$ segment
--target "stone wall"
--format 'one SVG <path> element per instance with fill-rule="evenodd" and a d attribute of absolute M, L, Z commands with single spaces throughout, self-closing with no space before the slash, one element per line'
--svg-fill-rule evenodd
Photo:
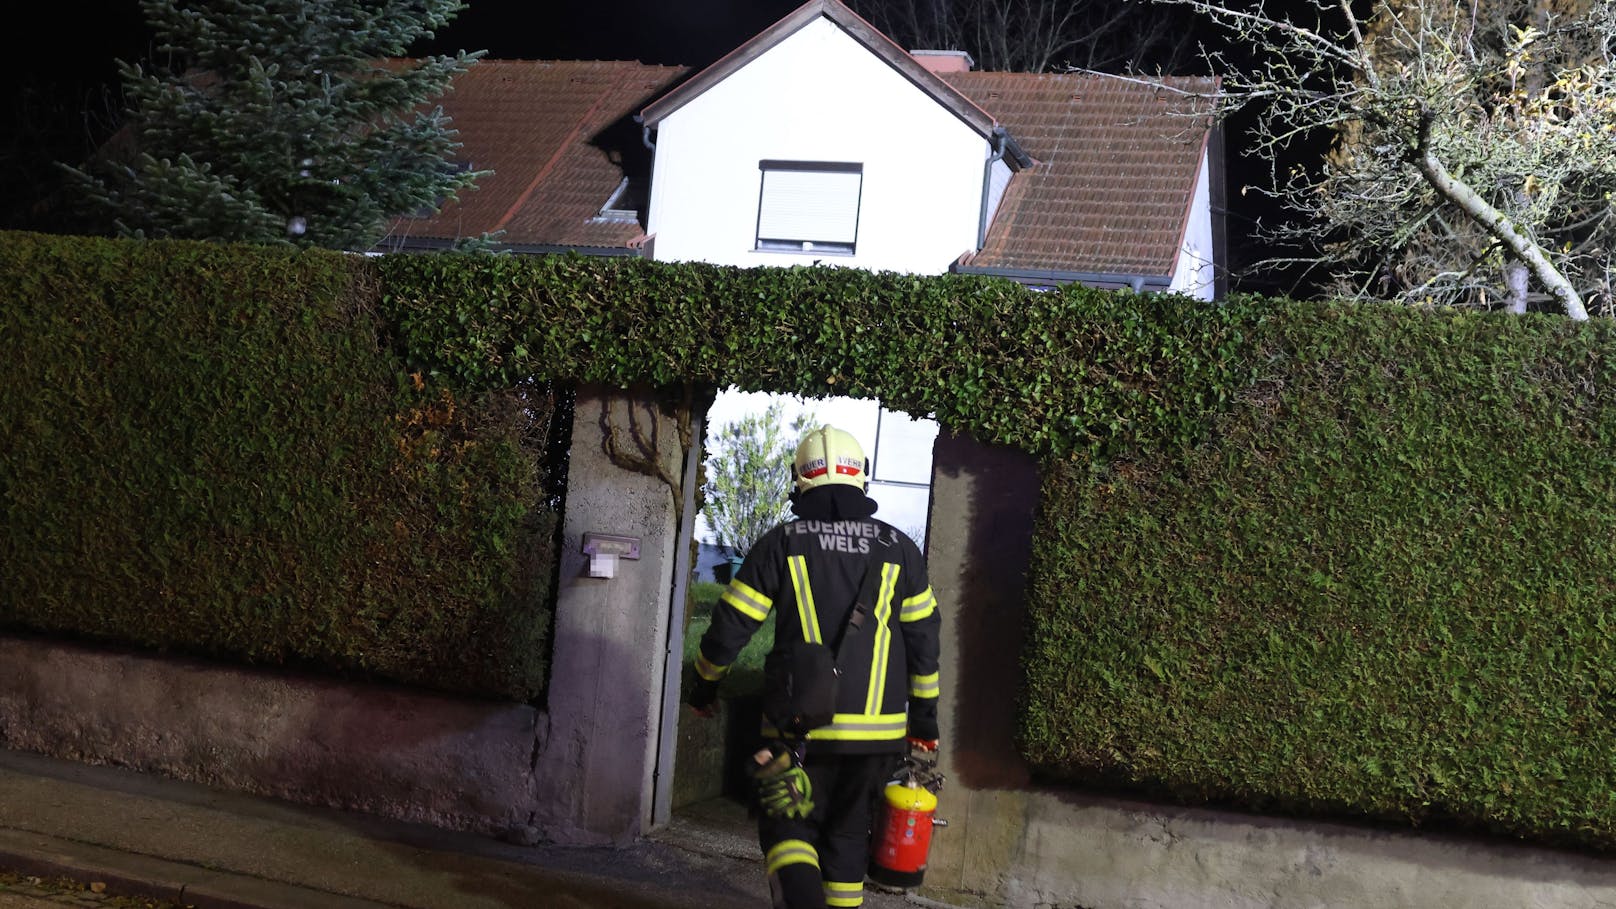
<path fill-rule="evenodd" d="M 535 803 L 533 763 L 544 715 L 531 706 L 472 701 L 388 687 L 292 676 L 179 659 L 116 652 L 26 638 L 0 637 L 0 746 L 95 764 L 111 764 L 229 789 L 494 835 L 528 823 Z"/>

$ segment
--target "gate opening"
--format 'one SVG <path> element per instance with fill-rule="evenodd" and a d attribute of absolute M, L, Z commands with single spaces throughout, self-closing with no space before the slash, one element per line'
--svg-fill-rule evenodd
<path fill-rule="evenodd" d="M 763 529 L 789 517 L 790 459 L 802 432 L 826 422 L 855 435 L 872 463 L 869 494 L 880 506 L 875 516 L 906 533 L 925 551 L 929 518 L 932 452 L 938 431 L 937 422 L 887 410 L 871 399 L 839 398 L 805 399 L 793 396 L 741 392 L 731 388 L 720 393 L 706 416 L 706 484 L 712 484 L 740 446 L 772 450 L 773 458 L 754 459 L 766 500 L 756 503 L 770 512 L 757 522 Z M 678 837 L 699 832 L 710 843 L 717 837 L 747 858 L 756 852 L 754 833 L 745 808 L 750 794 L 745 762 L 762 743 L 759 734 L 763 659 L 773 641 L 774 617 L 772 613 L 733 665 L 721 688 L 719 716 L 707 721 L 681 705 L 678 713 L 669 824 L 663 835 Z M 694 524 L 696 545 L 684 614 L 682 680 L 688 680 L 701 637 L 729 577 L 745 553 L 748 535 L 724 524 L 729 518 L 701 509 Z"/>

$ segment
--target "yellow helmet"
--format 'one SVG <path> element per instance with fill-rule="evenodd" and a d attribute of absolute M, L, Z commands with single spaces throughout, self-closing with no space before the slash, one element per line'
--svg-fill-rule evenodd
<path fill-rule="evenodd" d="M 864 491 L 868 488 L 869 463 L 860 444 L 851 433 L 826 425 L 808 431 L 798 445 L 793 462 L 793 478 L 798 493 L 833 484 L 847 484 Z"/>

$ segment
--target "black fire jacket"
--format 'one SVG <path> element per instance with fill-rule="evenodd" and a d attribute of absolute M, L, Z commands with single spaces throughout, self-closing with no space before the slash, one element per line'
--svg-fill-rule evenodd
<path fill-rule="evenodd" d="M 711 625 L 702 639 L 695 667 L 704 680 L 719 680 L 772 609 L 777 611 L 774 648 L 781 651 L 795 639 L 835 646 L 871 566 L 879 575 L 879 588 L 873 612 L 845 641 L 838 656 L 838 700 L 834 722 L 808 734 L 816 752 L 873 753 L 902 750 L 905 736 L 937 739 L 937 700 L 939 692 L 939 615 L 922 556 L 914 542 L 891 525 L 873 518 L 846 520 L 794 520 L 773 528 L 752 547 L 715 609 Z M 764 735 L 775 735 L 766 718 Z"/>

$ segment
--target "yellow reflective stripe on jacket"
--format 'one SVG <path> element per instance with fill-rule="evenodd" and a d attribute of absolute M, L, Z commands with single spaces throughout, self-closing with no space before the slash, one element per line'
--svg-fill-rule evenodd
<path fill-rule="evenodd" d="M 823 886 L 827 907 L 857 907 L 863 904 L 863 882 L 836 882 L 827 880 L 823 882 Z"/>
<path fill-rule="evenodd" d="M 800 555 L 788 556 L 787 561 L 797 603 L 798 612 L 804 639 L 807 643 L 823 644 L 810 584 L 806 558 Z"/>
<path fill-rule="evenodd" d="M 915 621 L 928 617 L 935 611 L 937 603 L 932 589 L 928 586 L 925 590 L 915 596 L 902 600 L 900 615 L 900 621 L 905 622 Z"/>
<path fill-rule="evenodd" d="M 907 730 L 907 713 L 877 715 L 837 714 L 830 725 L 813 730 L 808 735 L 809 739 L 834 740 L 881 740 L 903 737 Z"/>
<path fill-rule="evenodd" d="M 712 663 L 698 649 L 695 662 L 695 669 L 701 678 L 708 681 L 719 681 L 727 671 L 728 666 L 722 666 Z"/>
<path fill-rule="evenodd" d="M 854 714 L 835 714 L 832 723 L 808 732 L 808 740 L 877 741 L 903 738 L 907 730 L 907 713 L 874 715 Z M 778 737 L 781 732 L 765 719 L 760 730 L 765 737 Z"/>
<path fill-rule="evenodd" d="M 874 715 L 880 711 L 885 690 L 891 647 L 891 629 L 889 621 L 892 610 L 892 601 L 900 569 L 896 563 L 884 563 L 874 616 L 875 631 L 873 656 L 864 713 Z"/>
<path fill-rule="evenodd" d="M 940 695 L 940 684 L 939 673 L 932 673 L 927 675 L 910 675 L 910 693 L 912 697 L 923 698 L 934 698 Z"/>
<path fill-rule="evenodd" d="M 742 614 L 759 622 L 763 621 L 772 607 L 772 600 L 751 587 L 737 580 L 732 580 L 720 598 Z"/>
<path fill-rule="evenodd" d="M 801 863 L 813 865 L 817 869 L 819 865 L 817 851 L 813 845 L 805 841 L 793 839 L 788 839 L 780 842 L 769 848 L 766 854 L 766 873 L 772 875 L 784 866 Z"/>

